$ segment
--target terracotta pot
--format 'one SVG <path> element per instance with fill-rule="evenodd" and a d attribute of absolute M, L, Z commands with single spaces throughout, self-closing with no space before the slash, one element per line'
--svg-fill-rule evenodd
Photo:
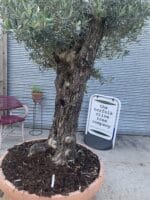
<path fill-rule="evenodd" d="M 39 103 L 41 102 L 43 95 L 43 93 L 32 93 L 32 98 L 34 102 Z"/>
<path fill-rule="evenodd" d="M 34 194 L 30 194 L 26 191 L 21 190 L 17 190 L 13 184 L 7 180 L 6 180 L 1 167 L 2 162 L 8 152 L 6 152 L 0 159 L 0 188 L 10 200 L 92 200 L 95 196 L 99 189 L 102 184 L 103 180 L 103 170 L 101 162 L 100 161 L 101 168 L 98 178 L 92 183 L 90 184 L 88 188 L 87 188 L 82 192 L 78 191 L 72 192 L 67 196 L 59 195 L 54 195 L 50 197 L 38 196 Z M 91 149 L 89 148 L 88 148 L 89 150 Z"/>

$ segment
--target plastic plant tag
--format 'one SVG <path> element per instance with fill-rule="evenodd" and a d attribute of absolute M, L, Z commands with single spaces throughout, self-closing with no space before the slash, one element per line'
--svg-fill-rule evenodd
<path fill-rule="evenodd" d="M 51 188 L 54 188 L 55 182 L 55 174 L 52 175 L 51 184 Z"/>

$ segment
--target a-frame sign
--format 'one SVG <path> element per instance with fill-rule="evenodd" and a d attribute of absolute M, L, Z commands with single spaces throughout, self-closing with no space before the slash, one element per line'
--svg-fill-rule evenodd
<path fill-rule="evenodd" d="M 87 121 L 86 128 L 85 139 L 85 143 L 94 148 L 103 150 L 107 149 L 111 149 L 114 147 L 119 117 L 121 107 L 121 103 L 119 99 L 114 97 L 99 95 L 100 94 L 95 94 L 91 96 L 89 106 Z"/>

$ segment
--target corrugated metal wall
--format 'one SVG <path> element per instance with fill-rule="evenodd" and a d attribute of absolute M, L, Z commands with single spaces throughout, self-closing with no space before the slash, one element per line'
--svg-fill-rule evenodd
<path fill-rule="evenodd" d="M 55 74 L 53 70 L 45 71 L 40 71 L 38 66 L 32 62 L 29 58 L 28 52 L 24 49 L 23 45 L 21 45 L 17 44 L 16 40 L 15 40 L 10 37 L 9 36 L 8 43 L 8 93 L 9 95 L 13 95 L 17 97 L 23 102 L 28 105 L 29 109 L 29 115 L 26 122 L 30 125 L 32 122 L 33 104 L 31 94 L 33 84 L 34 85 L 38 85 L 43 89 L 44 95 L 42 106 L 43 120 L 44 125 L 45 125 L 47 129 L 52 121 L 52 120 L 54 108 L 54 104 L 55 92 L 54 86 Z M 38 104 L 36 109 L 37 115 L 36 124 L 40 123 L 41 108 Z"/>
<path fill-rule="evenodd" d="M 110 84 L 109 82 L 101 86 L 101 85 L 98 81 L 91 79 L 88 83 L 88 94 L 85 94 L 79 121 L 79 130 L 85 130 L 86 119 L 88 110 L 88 105 L 90 96 L 95 93 L 117 97 L 122 101 L 122 107 L 118 130 L 118 133 L 133 134 L 150 135 L 150 25 L 145 27 L 142 36 L 139 36 L 140 42 L 133 45 L 129 47 L 130 53 L 131 54 L 123 59 L 104 60 L 96 62 L 96 66 L 101 68 L 105 78 L 110 79 L 108 78 L 114 77 L 113 81 Z M 40 85 L 43 89 L 44 93 L 43 108 L 43 123 L 46 128 L 50 127 L 52 121 L 54 109 L 55 90 L 54 86 L 55 72 L 52 70 L 41 72 L 38 67 L 29 60 L 28 52 L 25 51 L 23 45 L 19 45 L 16 41 L 9 37 L 8 44 L 8 91 L 9 95 L 15 95 L 21 100 L 29 106 L 30 112 L 27 121 L 28 124 L 31 124 L 32 120 L 32 109 L 33 105 L 31 97 L 31 91 L 32 85 Z M 39 113 L 41 109 L 37 108 L 37 113 Z"/>

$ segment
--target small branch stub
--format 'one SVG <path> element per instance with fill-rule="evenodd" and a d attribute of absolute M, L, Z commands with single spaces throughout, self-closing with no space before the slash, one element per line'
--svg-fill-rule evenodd
<path fill-rule="evenodd" d="M 58 148 L 57 147 L 57 141 L 52 138 L 49 138 L 48 141 L 49 148 L 50 147 L 54 149 Z"/>

